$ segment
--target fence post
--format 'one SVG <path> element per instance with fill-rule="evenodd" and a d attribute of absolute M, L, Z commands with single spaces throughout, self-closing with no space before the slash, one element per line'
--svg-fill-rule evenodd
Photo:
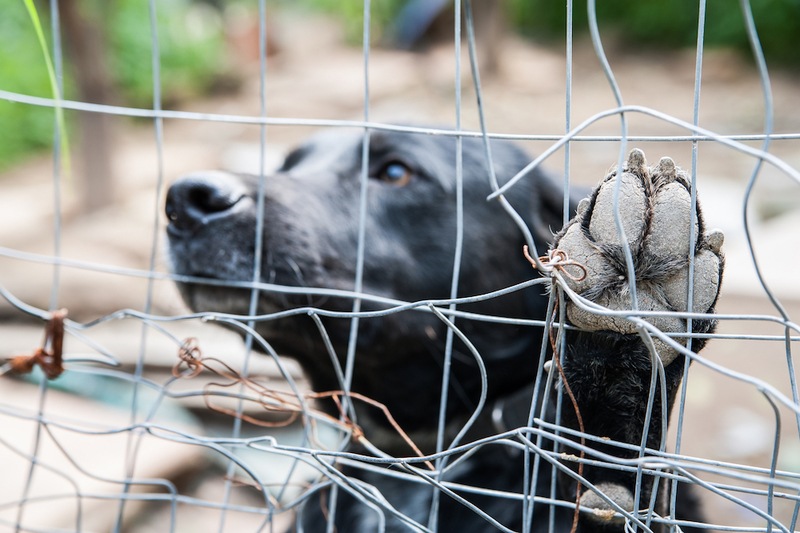
<path fill-rule="evenodd" d="M 79 101 L 103 104 L 112 103 L 114 85 L 106 57 L 106 39 L 100 24 L 98 11 L 85 1 L 58 0 L 67 54 L 70 60 L 78 94 Z M 101 113 L 80 112 L 78 116 L 78 150 L 80 199 L 81 209 L 86 212 L 94 211 L 110 204 L 114 193 L 113 167 L 111 162 L 114 146 L 113 116 Z"/>

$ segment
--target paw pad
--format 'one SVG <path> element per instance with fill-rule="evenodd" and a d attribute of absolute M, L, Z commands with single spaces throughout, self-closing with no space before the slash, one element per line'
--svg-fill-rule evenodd
<path fill-rule="evenodd" d="M 644 311 L 687 311 L 692 223 L 691 187 L 687 173 L 675 165 L 671 158 L 665 156 L 654 166 L 648 166 L 643 151 L 636 149 L 631 151 L 621 173 L 613 169 L 594 191 L 591 197 L 582 201 L 577 214 L 555 238 L 553 249 L 563 250 L 568 257 L 586 268 L 586 277 L 564 278 L 569 287 L 582 296 L 612 310 L 633 309 L 625 257 L 625 246 L 629 247 L 634 265 L 638 309 Z M 694 225 L 694 266 L 693 311 L 701 313 L 712 312 L 718 294 L 723 264 L 721 250 L 723 235 L 718 231 L 706 232 L 698 205 Z M 570 302 L 567 306 L 568 318 L 573 325 L 592 331 L 612 331 L 624 334 L 636 334 L 635 325 L 626 319 L 587 311 Z M 651 323 L 665 332 L 686 331 L 686 320 L 672 316 L 645 317 Z M 676 357 L 678 352 L 654 337 L 657 350 L 665 365 Z M 693 320 L 693 331 L 698 332 L 713 330 L 714 320 Z M 616 215 L 617 209 L 624 234 L 624 242 L 618 229 Z M 620 188 L 616 205 L 614 199 L 616 186 Z"/>

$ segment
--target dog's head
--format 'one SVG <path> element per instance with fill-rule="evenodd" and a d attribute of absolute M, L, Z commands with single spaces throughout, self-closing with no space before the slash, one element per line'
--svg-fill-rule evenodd
<path fill-rule="evenodd" d="M 257 314 L 266 314 L 294 308 L 314 307 L 335 311 L 352 311 L 353 299 L 312 290 L 318 288 L 352 291 L 355 287 L 360 231 L 364 232 L 362 293 L 411 302 L 450 297 L 458 233 L 458 204 L 463 204 L 463 250 L 459 265 L 458 296 L 478 295 L 522 282 L 536 275 L 522 257 L 523 234 L 497 201 L 486 201 L 492 190 L 483 141 L 466 138 L 461 142 L 461 194 L 457 181 L 457 142 L 453 137 L 391 132 L 371 132 L 366 143 L 367 165 L 362 164 L 366 141 L 362 133 L 334 131 L 319 135 L 289 154 L 279 171 L 259 182 L 258 177 L 220 172 L 196 173 L 178 180 L 169 190 L 166 207 L 171 261 L 176 274 L 217 281 L 261 282 L 290 288 L 259 291 Z M 394 415 L 412 425 L 438 399 L 445 325 L 429 312 L 416 310 L 360 320 L 352 389 L 390 405 Z M 458 323 L 486 360 L 491 387 L 510 390 L 533 378 L 538 333 L 530 329 L 465 320 Z M 305 312 L 286 318 L 258 322 L 257 331 L 281 353 L 299 359 L 318 390 L 340 389 L 317 327 Z M 505 197 L 530 225 L 540 250 L 561 224 L 561 186 L 537 171 L 511 188 Z M 247 315 L 250 311 L 251 289 L 199 283 L 178 283 L 184 299 L 192 309 Z M 523 318 L 542 318 L 542 287 L 463 307 L 470 311 Z M 454 353 L 454 409 L 476 403 L 481 379 L 474 360 L 465 347 L 457 343 Z M 501 184 L 521 170 L 531 159 L 514 144 L 496 141 L 490 143 L 495 175 Z M 346 354 L 351 325 L 348 319 L 324 318 L 324 325 L 339 359 Z M 386 304 L 364 298 L 361 309 L 385 309 Z M 259 250 L 260 274 L 255 270 Z"/>

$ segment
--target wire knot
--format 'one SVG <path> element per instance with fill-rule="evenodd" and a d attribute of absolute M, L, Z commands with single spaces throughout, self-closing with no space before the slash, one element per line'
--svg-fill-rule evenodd
<path fill-rule="evenodd" d="M 575 282 L 583 281 L 587 277 L 588 273 L 586 266 L 577 261 L 570 259 L 565 251 L 557 248 L 548 251 L 548 255 L 539 257 L 538 262 L 529 254 L 528 245 L 523 245 L 523 254 L 535 270 L 540 270 L 538 265 L 540 264 L 547 269 L 546 273 L 557 271 Z M 572 273 L 565 267 L 576 267 L 581 273 L 577 275 Z"/>
<path fill-rule="evenodd" d="M 196 338 L 190 337 L 185 340 L 181 345 L 178 352 L 178 356 L 180 360 L 173 368 L 173 376 L 178 377 L 193 378 L 202 372 L 204 366 L 202 360 L 202 353 L 200 349 Z"/>
<path fill-rule="evenodd" d="M 64 372 L 63 359 L 64 321 L 67 315 L 66 308 L 52 312 L 45 328 L 45 334 L 42 346 L 34 350 L 33 354 L 13 356 L 4 367 L 18 374 L 28 374 L 38 365 L 46 377 L 51 380 L 56 378 Z"/>

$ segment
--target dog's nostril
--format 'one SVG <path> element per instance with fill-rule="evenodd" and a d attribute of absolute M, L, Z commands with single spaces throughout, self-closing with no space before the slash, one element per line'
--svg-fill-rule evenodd
<path fill-rule="evenodd" d="M 205 213 L 214 213 L 226 210 L 236 203 L 240 197 L 232 194 L 230 190 L 220 188 L 206 182 L 197 184 L 188 191 L 187 198 L 190 205 Z"/>
<path fill-rule="evenodd" d="M 220 172 L 211 172 L 187 176 L 179 179 L 169 188 L 165 205 L 165 213 L 172 226 L 177 229 L 191 229 L 206 223 L 216 215 L 223 214 L 239 202 L 245 195 L 244 188 L 235 176 Z"/>
<path fill-rule="evenodd" d="M 178 219 L 178 213 L 173 201 L 170 197 L 168 197 L 165 208 L 165 212 L 168 219 L 172 222 L 176 222 Z"/>

